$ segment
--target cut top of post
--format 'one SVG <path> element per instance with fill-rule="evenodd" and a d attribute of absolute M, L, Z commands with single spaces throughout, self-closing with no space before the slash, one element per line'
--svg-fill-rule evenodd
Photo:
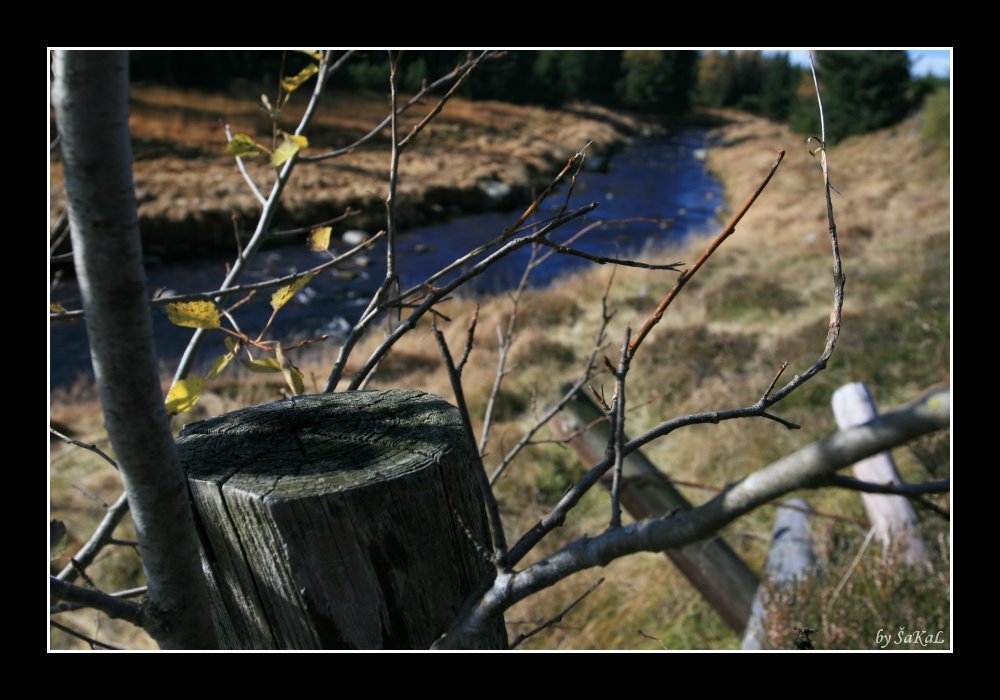
<path fill-rule="evenodd" d="M 177 442 L 182 461 L 191 478 L 219 482 L 272 499 L 297 498 L 311 494 L 345 491 L 378 481 L 391 480 L 438 462 L 450 451 L 465 444 L 459 412 L 440 397 L 416 391 L 385 390 L 303 396 L 244 409 L 186 426 Z"/>

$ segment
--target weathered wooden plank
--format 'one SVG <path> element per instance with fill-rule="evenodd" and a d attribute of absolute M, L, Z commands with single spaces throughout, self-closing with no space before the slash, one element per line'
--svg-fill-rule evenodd
<path fill-rule="evenodd" d="M 803 499 L 790 499 L 777 509 L 772 536 L 772 542 L 765 568 L 764 581 L 754 597 L 752 612 L 741 646 L 746 650 L 758 650 L 767 648 L 765 631 L 767 596 L 771 592 L 805 579 L 816 573 L 817 564 L 813 548 L 808 517 L 809 507 Z"/>
<path fill-rule="evenodd" d="M 862 493 L 862 500 L 876 537 L 887 551 L 896 541 L 906 562 L 913 564 L 926 562 L 926 547 L 920 532 L 919 519 L 910 501 L 902 496 Z M 878 411 L 866 385 L 859 382 L 844 385 L 835 392 L 832 399 L 833 410 L 839 427 L 844 429 L 865 423 L 878 417 Z M 881 484 L 900 484 L 901 479 L 891 454 L 885 452 L 855 464 L 852 471 L 859 480 Z"/>
<path fill-rule="evenodd" d="M 489 550 L 487 523 L 473 470 L 482 467 L 465 439 L 458 411 L 440 398 L 414 391 L 373 391 L 307 396 L 241 410 L 186 427 L 178 441 L 202 532 L 205 567 L 209 572 L 218 629 L 229 648 L 427 648 L 446 630 L 468 594 L 490 574 L 490 565 L 469 538 Z M 507 645 L 502 619 L 498 619 L 493 649 Z"/>
<path fill-rule="evenodd" d="M 734 632 L 741 633 L 745 630 L 759 579 L 750 568 L 721 537 L 714 537 L 707 540 L 691 544 L 678 550 L 668 550 L 664 552 Z M 663 473 L 638 450 L 625 457 L 623 463 L 621 505 L 637 520 L 662 517 L 676 510 L 680 512 L 690 510 L 691 505 Z M 570 445 L 587 465 L 592 464 L 603 458 L 608 443 L 609 427 L 608 422 L 599 422 L 572 439 Z M 604 412 L 581 389 L 567 405 L 574 418 L 570 425 L 564 425 L 564 433 L 568 434 L 604 416 Z M 610 488 L 610 471 L 603 483 Z"/>

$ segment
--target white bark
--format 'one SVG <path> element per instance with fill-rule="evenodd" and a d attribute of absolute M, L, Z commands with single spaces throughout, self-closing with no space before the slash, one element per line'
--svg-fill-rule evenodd
<path fill-rule="evenodd" d="M 53 100 L 60 137 L 75 263 L 83 299 L 94 370 L 108 431 L 120 468 L 137 532 L 151 601 L 144 617 L 144 626 L 163 648 L 213 648 L 215 638 L 186 482 L 180 466 L 164 407 L 153 341 L 141 251 L 132 173 L 132 156 L 128 123 L 128 65 L 126 52 L 92 51 L 57 51 Z"/>

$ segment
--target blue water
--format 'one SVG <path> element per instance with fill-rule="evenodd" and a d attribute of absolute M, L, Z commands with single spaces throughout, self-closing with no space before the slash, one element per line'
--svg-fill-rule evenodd
<path fill-rule="evenodd" d="M 595 221 L 608 221 L 572 244 L 578 250 L 608 256 L 633 255 L 645 247 L 716 227 L 717 208 L 722 204 L 722 186 L 706 172 L 704 162 L 695 158 L 695 150 L 706 147 L 704 131 L 687 128 L 660 140 L 638 139 L 612 158 L 608 172 L 581 172 L 569 203 L 571 209 L 596 201 L 598 209 L 552 233 L 550 239 L 560 243 Z M 269 336 L 283 339 L 311 337 L 327 332 L 341 332 L 357 319 L 385 272 L 383 244 L 369 252 L 370 265 L 356 270 L 354 279 L 343 279 L 329 272 L 312 281 L 303 293 L 281 310 Z M 398 239 L 399 271 L 404 287 L 417 284 L 470 249 L 495 238 L 516 220 L 520 210 L 460 216 L 448 222 L 401 231 Z M 153 265 L 147 269 L 150 290 L 166 288 L 180 294 L 214 289 L 225 275 L 227 258 L 217 258 Z M 51 379 L 54 387 L 91 374 L 85 329 L 82 322 L 51 324 Z M 262 251 L 242 281 L 254 282 L 312 267 L 329 258 L 323 254 L 310 252 L 302 245 Z M 530 257 L 530 247 L 524 247 L 497 263 L 465 289 L 472 292 L 494 292 L 515 287 Z M 189 338 L 191 331 L 171 325 L 161 307 L 154 309 L 154 332 L 164 371 L 171 373 Z M 533 285 L 547 285 L 558 276 L 594 263 L 571 256 L 555 255 L 531 273 Z M 233 313 L 244 332 L 256 334 L 270 313 L 270 293 L 263 293 Z M 66 282 L 53 293 L 53 299 L 67 308 L 80 308 L 76 283 Z M 220 333 L 211 333 L 199 356 L 206 361 L 224 351 Z M 547 208 L 537 213 L 540 220 L 554 213 L 565 202 L 566 186 L 551 195 Z M 614 223 L 635 218 L 651 219 L 647 222 Z"/>

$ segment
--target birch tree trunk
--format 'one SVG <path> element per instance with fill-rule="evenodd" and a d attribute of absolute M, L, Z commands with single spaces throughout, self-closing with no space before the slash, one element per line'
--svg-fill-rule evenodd
<path fill-rule="evenodd" d="M 180 466 L 165 410 L 157 367 L 142 259 L 132 174 L 132 157 L 128 120 L 128 52 L 108 51 L 57 51 L 55 58 L 55 81 L 52 95 L 60 137 L 75 265 L 82 296 L 94 370 L 107 427 L 121 472 L 137 532 L 150 600 L 142 625 L 163 648 L 212 648 L 216 643 L 186 482 Z"/>

